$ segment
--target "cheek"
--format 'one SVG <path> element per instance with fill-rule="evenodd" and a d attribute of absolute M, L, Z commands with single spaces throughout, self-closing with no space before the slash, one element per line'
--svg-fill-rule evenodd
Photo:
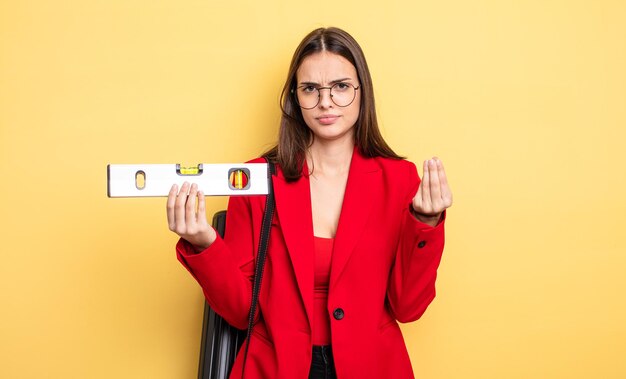
<path fill-rule="evenodd" d="M 353 106 L 351 104 L 350 112 L 349 110 L 350 120 L 353 125 L 358 120 L 360 112 L 360 106 L 358 103 Z"/>
<path fill-rule="evenodd" d="M 315 120 L 314 116 L 308 111 L 304 110 L 302 111 L 302 115 L 306 125 L 310 128 L 313 124 Z"/>
<path fill-rule="evenodd" d="M 360 91 L 357 91 L 357 95 L 353 102 L 350 106 L 350 110 L 351 114 L 355 117 L 355 122 L 357 118 L 358 119 L 360 113 L 361 101 Z"/>

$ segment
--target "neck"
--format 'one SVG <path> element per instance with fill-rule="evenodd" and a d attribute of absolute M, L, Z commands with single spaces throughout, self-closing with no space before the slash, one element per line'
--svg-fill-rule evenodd
<path fill-rule="evenodd" d="M 307 152 L 307 163 L 310 173 L 312 170 L 314 174 L 338 175 L 348 173 L 355 144 L 353 138 L 346 138 L 332 141 L 327 141 L 315 139 L 313 143 Z"/>

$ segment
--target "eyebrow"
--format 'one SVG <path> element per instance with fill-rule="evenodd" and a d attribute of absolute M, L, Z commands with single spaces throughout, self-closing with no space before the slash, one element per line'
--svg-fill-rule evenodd
<path fill-rule="evenodd" d="M 345 77 L 347 78 L 336 79 L 329 82 L 329 85 L 333 85 L 340 82 L 351 81 L 352 79 L 353 78 Z M 300 85 L 314 85 L 319 86 L 319 83 L 315 82 L 310 82 L 306 81 L 304 82 L 300 82 Z"/>

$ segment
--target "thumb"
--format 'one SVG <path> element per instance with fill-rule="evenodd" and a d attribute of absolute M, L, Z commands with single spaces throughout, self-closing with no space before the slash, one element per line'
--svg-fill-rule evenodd
<path fill-rule="evenodd" d="M 423 182 L 420 182 L 417 192 L 413 199 L 412 204 L 414 209 L 418 209 L 421 208 L 422 203 L 423 189 L 422 191 Z"/>

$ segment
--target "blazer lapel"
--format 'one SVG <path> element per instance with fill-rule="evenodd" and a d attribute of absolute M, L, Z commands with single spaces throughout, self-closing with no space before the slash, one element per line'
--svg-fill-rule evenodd
<path fill-rule="evenodd" d="M 277 175 L 273 177 L 277 213 L 300 293 L 310 325 L 312 325 L 314 290 L 314 232 L 313 228 L 309 178 L 305 175 L 295 182 L 287 183 L 280 169 Z M 381 171 L 375 160 L 363 157 L 355 147 L 352 159 L 335 241 L 331 264 L 329 291 L 336 284 L 358 241 L 361 237 L 370 216 L 371 201 L 380 201 L 379 195 L 382 190 Z M 305 162 L 304 172 L 308 173 L 308 169 Z"/>
<path fill-rule="evenodd" d="M 361 238 L 370 216 L 371 208 L 370 204 L 381 199 L 379 195 L 382 190 L 381 175 L 381 169 L 374 159 L 369 159 L 362 156 L 356 147 L 352 158 L 337 231 L 335 238 L 334 247 L 332 258 L 329 291 L 337 284 L 342 272 L 350 258 L 359 239 Z"/>
<path fill-rule="evenodd" d="M 314 243 L 309 178 L 304 175 L 297 181 L 288 183 L 279 169 L 279 174 L 273 177 L 277 213 L 282 231 L 295 274 L 297 282 L 310 325 L 312 325 L 314 286 Z"/>

